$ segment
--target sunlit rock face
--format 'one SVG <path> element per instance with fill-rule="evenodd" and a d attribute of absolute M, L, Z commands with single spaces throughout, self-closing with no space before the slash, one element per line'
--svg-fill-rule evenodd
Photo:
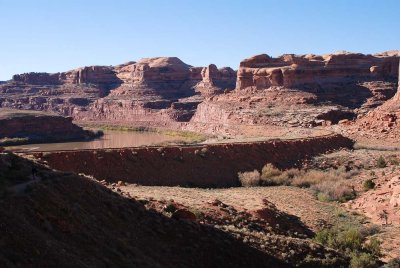
<path fill-rule="evenodd" d="M 258 89 L 264 89 L 273 86 L 283 86 L 288 88 L 297 87 L 322 87 L 330 85 L 332 83 L 346 83 L 364 80 L 384 80 L 397 77 L 398 73 L 398 54 L 385 54 L 367 55 L 355 53 L 340 52 L 342 53 L 329 54 L 320 56 L 311 54 L 303 55 L 286 54 L 277 58 L 273 58 L 265 54 L 259 55 L 243 60 L 238 71 L 237 89 L 244 89 L 250 87 L 254 87 Z"/>
<path fill-rule="evenodd" d="M 84 67 L 64 72 L 51 74 L 47 73 L 29 73 L 14 75 L 13 79 L 0 87 L 0 107 L 52 111 L 65 115 L 72 116 L 75 120 L 90 121 L 96 121 L 100 120 L 124 122 L 159 122 L 163 123 L 190 120 L 198 104 L 207 96 L 218 94 L 234 89 L 236 80 L 236 72 L 228 67 L 218 69 L 213 63 L 206 67 L 193 67 L 174 57 L 141 58 L 138 62 L 130 62 L 115 66 L 94 66 Z"/>

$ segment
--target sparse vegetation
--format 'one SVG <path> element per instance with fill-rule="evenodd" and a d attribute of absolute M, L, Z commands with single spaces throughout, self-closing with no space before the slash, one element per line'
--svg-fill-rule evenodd
<path fill-rule="evenodd" d="M 320 201 L 337 201 L 344 202 L 352 199 L 355 198 L 355 191 L 346 183 L 342 180 L 336 181 L 331 181 L 327 180 L 313 185 L 310 187 L 315 191 L 316 195 Z"/>
<path fill-rule="evenodd" d="M 381 267 L 384 268 L 396 268 L 400 267 L 400 258 L 395 258 L 393 259 L 392 259 L 387 263 L 383 266 Z"/>
<path fill-rule="evenodd" d="M 355 198 L 355 190 L 347 184 L 346 179 L 354 175 L 348 172 L 344 170 L 336 170 L 324 171 L 314 170 L 304 171 L 297 169 L 291 169 L 284 171 L 280 170 L 271 164 L 269 163 L 263 167 L 261 174 L 257 171 L 238 173 L 241 185 L 246 187 L 257 186 L 273 186 L 284 185 L 288 186 L 290 185 L 303 188 L 311 188 L 315 193 L 318 200 L 323 201 L 338 201 L 343 202 Z"/>
<path fill-rule="evenodd" d="M 389 159 L 389 162 L 391 165 L 398 166 L 400 165 L 400 163 L 399 159 L 395 156 L 391 156 Z"/>
<path fill-rule="evenodd" d="M 0 140 L 0 146 L 11 146 L 20 145 L 24 144 L 29 143 L 30 139 L 28 137 L 22 138 L 10 138 L 6 137 L 1 139 Z"/>
<path fill-rule="evenodd" d="M 387 165 L 386 160 L 382 157 L 384 156 L 380 156 L 377 161 L 376 167 L 377 166 L 379 168 L 385 168 Z"/>
<path fill-rule="evenodd" d="M 373 180 L 369 179 L 365 181 L 363 185 L 364 192 L 365 191 L 367 191 L 375 188 L 375 182 Z"/>
<path fill-rule="evenodd" d="M 377 267 L 381 253 L 380 241 L 375 238 L 371 238 L 368 242 L 367 238 L 360 229 L 352 228 L 341 229 L 335 228 L 324 229 L 317 233 L 314 239 L 315 241 L 324 245 L 338 250 L 350 258 L 350 267 L 355 268 L 362 268 Z"/>
<path fill-rule="evenodd" d="M 239 172 L 238 174 L 239 180 L 242 186 L 246 187 L 259 186 L 260 184 L 260 172 L 256 170 L 249 172 Z"/>

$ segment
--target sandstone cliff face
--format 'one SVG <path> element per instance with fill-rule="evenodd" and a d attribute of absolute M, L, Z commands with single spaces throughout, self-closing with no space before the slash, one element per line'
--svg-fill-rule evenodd
<path fill-rule="evenodd" d="M 210 123 L 255 125 L 304 126 L 308 127 L 336 123 L 343 119 L 352 119 L 366 114 L 394 96 L 396 92 L 400 51 L 391 51 L 379 54 L 367 55 L 344 52 L 319 56 L 315 55 L 294 55 L 290 54 L 275 58 L 264 55 L 258 55 L 242 61 L 236 77 L 236 72 L 230 68 L 218 68 L 212 64 L 206 67 L 193 67 L 174 57 L 148 58 L 115 66 L 91 66 L 56 74 L 34 73 L 16 75 L 12 81 L 0 85 L 0 107 L 55 111 L 81 121 L 109 121 L 123 123 L 147 123 L 163 126 L 176 122 Z M 393 99 L 397 101 L 400 97 L 398 93 Z"/>
<path fill-rule="evenodd" d="M 243 89 L 249 87 L 254 87 L 258 89 L 264 89 L 273 86 L 283 86 L 288 88 L 299 87 L 314 87 L 318 86 L 322 87 L 329 83 L 342 83 L 353 82 L 358 79 L 369 80 L 381 80 L 396 79 L 398 72 L 398 56 L 393 56 L 369 55 L 349 53 L 337 53 L 320 56 L 314 55 L 304 55 L 300 56 L 291 54 L 284 55 L 277 58 L 272 58 L 265 54 L 252 57 L 241 62 L 238 72 L 237 89 Z"/>
<path fill-rule="evenodd" d="M 102 66 L 91 66 L 72 70 L 67 72 L 57 73 L 52 74 L 46 73 L 32 73 L 18 74 L 13 76 L 13 81 L 33 85 L 50 85 L 73 84 L 94 84 L 106 86 L 110 86 L 114 84 L 118 84 L 120 82 L 114 71 L 112 67 Z"/>
<path fill-rule="evenodd" d="M 382 105 L 373 110 L 369 112 L 364 116 L 360 118 L 355 122 L 354 127 L 357 129 L 349 129 L 350 134 L 355 134 L 358 132 L 362 131 L 363 136 L 374 138 L 383 138 L 386 140 L 393 140 L 397 143 L 400 136 L 400 73 L 399 71 L 397 91 L 396 94 Z M 399 62 L 398 70 L 400 71 L 400 64 Z"/>
<path fill-rule="evenodd" d="M 145 121 L 166 123 L 176 121 L 189 121 L 197 106 L 205 96 L 222 93 L 225 89 L 232 90 L 235 86 L 236 72 L 229 68 L 218 69 L 213 63 L 207 67 L 193 67 L 174 57 L 160 57 L 158 58 L 146 58 L 136 62 L 130 62 L 115 66 L 93 66 L 80 68 L 66 72 L 53 74 L 43 73 L 28 73 L 14 76 L 12 81 L 0 86 L 0 107 L 54 111 L 69 116 L 73 116 L 75 120 L 90 121 L 109 121 L 130 122 Z"/>
<path fill-rule="evenodd" d="M 343 119 L 351 119 L 359 115 L 365 114 L 394 96 L 396 92 L 400 51 L 392 51 L 373 55 L 367 55 L 344 52 L 319 56 L 315 55 L 297 55 L 289 54 L 274 58 L 264 54 L 252 57 L 241 62 L 237 76 L 236 88 L 232 93 L 212 97 L 200 104 L 192 120 L 194 122 L 220 122 L 226 124 L 271 124 L 283 126 L 312 126 L 336 123 Z"/>

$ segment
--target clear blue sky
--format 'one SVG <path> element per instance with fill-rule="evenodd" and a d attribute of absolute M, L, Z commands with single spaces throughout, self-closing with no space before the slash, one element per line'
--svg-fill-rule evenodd
<path fill-rule="evenodd" d="M 230 66 L 236 69 L 240 60 L 256 54 L 265 53 L 274 56 L 286 53 L 302 54 L 307 53 L 321 54 L 343 50 L 367 53 L 373 53 L 387 50 L 400 49 L 400 0 L 224 0 L 65 0 L 0 0 L 0 80 L 9 80 L 13 74 L 34 71 L 59 72 L 87 65 L 114 65 L 144 57 L 167 56 L 177 56 L 187 63 L 196 66 L 204 66 L 212 62 L 220 66 Z"/>

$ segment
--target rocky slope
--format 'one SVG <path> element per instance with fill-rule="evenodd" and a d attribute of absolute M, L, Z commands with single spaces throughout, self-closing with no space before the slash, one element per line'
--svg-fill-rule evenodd
<path fill-rule="evenodd" d="M 21 109 L 44 110 L 57 112 L 63 115 L 73 116 L 75 120 L 88 121 L 122 121 L 126 122 L 139 121 L 155 121 L 159 122 L 180 121 L 188 121 L 191 117 L 198 104 L 206 96 L 220 93 L 227 89 L 233 89 L 235 85 L 236 72 L 227 67 L 219 69 L 212 64 L 207 67 L 193 67 L 174 57 L 142 59 L 138 62 L 130 62 L 116 66 L 95 66 L 85 67 L 61 73 L 28 73 L 14 76 L 12 80 L 0 86 L 0 107 L 7 107 Z"/>
<path fill-rule="evenodd" d="M 41 181 L 31 185 L 25 192 L 13 193 L 1 197 L 0 210 L 1 226 L 0 267 L 108 267 L 112 266 L 127 267 L 178 267 L 221 266 L 228 263 L 234 267 L 239 267 L 247 264 L 251 267 L 279 266 L 286 267 L 281 261 L 250 247 L 222 232 L 207 226 L 194 225 L 181 220 L 171 219 L 149 210 L 136 200 L 129 200 L 111 191 L 92 180 L 74 175 L 51 171 L 41 167 L 37 167 Z M 22 161 L 17 156 L 1 154 L 0 161 L 1 178 L 12 170 L 12 166 Z M 8 164 L 10 168 L 1 168 Z"/>
<path fill-rule="evenodd" d="M 397 145 L 400 134 L 400 74 L 398 80 L 398 88 L 396 94 L 390 99 L 377 108 L 370 111 L 365 116 L 361 116 L 354 122 L 344 122 L 344 124 L 341 128 L 342 133 L 360 140 L 371 139 L 380 140 L 381 143 L 383 140 L 389 143 Z M 400 63 L 398 68 L 400 71 Z"/>
<path fill-rule="evenodd" d="M 310 126 L 334 124 L 343 119 L 351 119 L 360 114 L 364 114 L 394 96 L 396 92 L 399 60 L 400 52 L 395 52 L 372 55 L 366 55 L 343 52 L 321 56 L 313 55 L 296 55 L 288 54 L 274 59 L 265 54 L 252 57 L 241 62 L 237 77 L 236 89 L 230 93 L 209 98 L 199 106 L 197 112 L 192 120 L 196 122 L 220 122 L 226 124 L 269 124 L 289 126 Z"/>
<path fill-rule="evenodd" d="M 149 200 L 140 200 L 130 197 L 128 193 L 114 192 L 94 180 L 76 175 L 49 170 L 42 166 L 37 166 L 39 179 L 24 190 L 19 192 L 8 191 L 8 195 L 0 197 L 0 229 L 2 234 L 0 246 L 0 267 L 108 267 L 112 266 L 129 267 L 288 267 L 309 261 L 315 265 L 328 260 L 330 267 L 340 267 L 347 264 L 346 258 L 332 249 L 328 249 L 307 239 L 309 232 L 299 220 L 289 221 L 292 216 L 281 212 L 272 204 L 266 201 L 260 217 L 234 208 L 217 201 L 210 205 L 210 212 L 206 212 L 205 221 L 199 220 L 185 207 L 172 201 L 170 206 Z M 0 175 L 6 175 L 13 170 L 12 166 L 17 164 L 30 166 L 34 164 L 11 154 L 0 154 Z M 237 231 L 225 229 L 228 225 L 237 226 Z M 28 178 L 30 167 L 24 175 Z M 291 232 L 285 228 L 293 229 Z"/>

